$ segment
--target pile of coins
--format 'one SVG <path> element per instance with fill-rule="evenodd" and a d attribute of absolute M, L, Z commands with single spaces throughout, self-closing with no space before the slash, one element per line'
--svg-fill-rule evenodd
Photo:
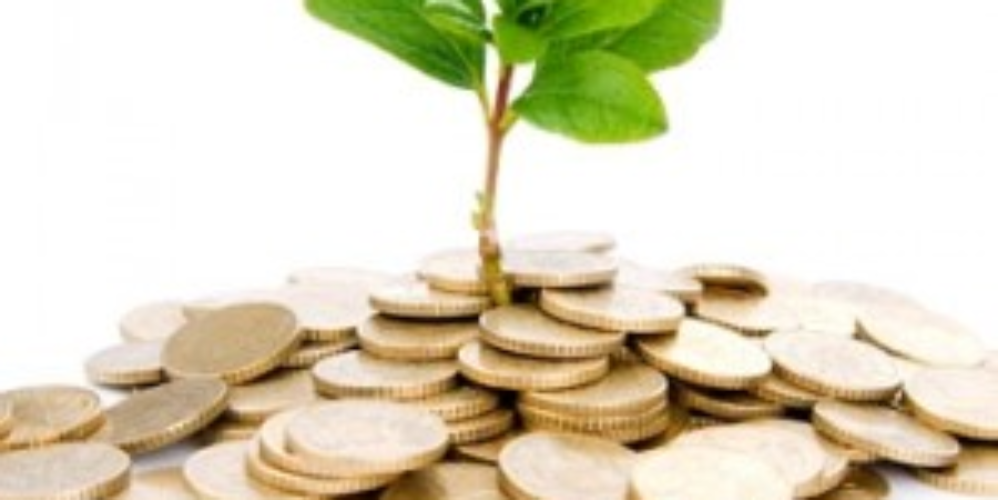
<path fill-rule="evenodd" d="M 413 275 L 395 276 L 368 270 L 324 268 L 298 270 L 280 287 L 138 306 L 121 320 L 122 343 L 90 356 L 84 365 L 89 379 L 102 387 L 128 390 L 119 401 L 105 408 L 94 390 L 69 386 L 28 387 L 0 393 L 0 499 L 267 499 L 334 498 L 377 499 L 705 500 L 886 499 L 891 489 L 872 464 L 897 464 L 926 484 L 967 495 L 998 496 L 998 356 L 963 326 L 898 292 L 851 282 L 806 283 L 731 264 L 700 264 L 667 272 L 613 257 L 614 239 L 599 233 L 560 233 L 511 241 L 503 258 L 517 300 L 496 308 L 479 276 L 477 252 L 451 249 L 425 257 Z M 177 468 L 131 471 L 137 457 L 191 439 L 203 445 Z"/>

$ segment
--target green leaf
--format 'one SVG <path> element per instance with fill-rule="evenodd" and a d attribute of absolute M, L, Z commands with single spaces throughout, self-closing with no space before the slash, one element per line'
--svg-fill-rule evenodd
<path fill-rule="evenodd" d="M 548 42 L 534 31 L 519 24 L 504 15 L 497 15 L 493 21 L 493 28 L 495 36 L 495 42 L 501 58 L 504 63 L 517 64 L 530 62 L 540 57 L 548 47 Z"/>
<path fill-rule="evenodd" d="M 639 23 L 651 15 L 661 0 L 554 0 L 549 11 L 539 26 L 539 31 L 545 36 L 552 40 L 572 38 L 609 29 L 629 26 Z"/>
<path fill-rule="evenodd" d="M 484 33 L 484 8 L 479 0 L 306 0 L 306 7 L 314 16 L 331 25 L 377 46 L 426 74 L 453 86 L 468 89 L 477 89 L 483 85 L 485 42 L 483 37 L 472 36 L 473 32 Z"/>
<path fill-rule="evenodd" d="M 651 16 L 641 23 L 621 33 L 605 49 L 634 61 L 646 71 L 652 72 L 680 65 L 695 56 L 700 47 L 712 39 L 717 33 L 721 25 L 723 6 L 723 0 L 660 0 L 660 5 Z"/>
<path fill-rule="evenodd" d="M 631 61 L 613 54 L 593 51 L 542 60 L 537 69 L 533 81 L 523 94 L 513 105 L 513 109 L 521 116 L 538 127 L 588 143 L 612 143 L 640 141 L 662 134 L 668 129 L 664 104 L 644 72 Z"/>

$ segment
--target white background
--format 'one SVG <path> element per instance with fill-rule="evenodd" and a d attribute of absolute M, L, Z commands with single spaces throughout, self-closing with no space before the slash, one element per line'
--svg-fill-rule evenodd
<path fill-rule="evenodd" d="M 250 0 L 0 0 L 0 389 L 27 383 L 82 381 L 80 363 L 87 354 L 117 340 L 116 321 L 132 305 L 161 298 L 192 298 L 215 291 L 279 283 L 291 268 L 307 265 L 352 265 L 403 271 L 434 248 L 474 243 L 468 220 L 473 194 L 481 181 L 482 133 L 473 96 L 442 86 L 309 18 L 298 1 Z M 618 235 L 623 253 L 662 267 L 719 257 L 808 278 L 849 278 L 901 288 L 962 319 L 998 346 L 994 301 L 998 272 L 995 226 L 998 148 L 998 3 L 991 0 L 731 0 L 722 36 L 691 65 L 656 77 L 669 105 L 673 131 L 664 139 L 632 147 L 585 147 L 521 126 L 511 136 L 499 203 L 501 228 L 508 234 L 559 228 L 603 229 Z M 904 498 L 945 498 L 939 493 L 906 493 Z"/>

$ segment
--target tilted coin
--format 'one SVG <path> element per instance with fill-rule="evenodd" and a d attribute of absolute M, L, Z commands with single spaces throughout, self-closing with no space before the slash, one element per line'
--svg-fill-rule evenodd
<path fill-rule="evenodd" d="M 284 492 L 267 486 L 250 477 L 246 464 L 247 455 L 250 443 L 246 441 L 234 441 L 214 445 L 199 451 L 187 459 L 183 467 L 184 478 L 200 498 L 223 500 L 297 500 L 306 498 L 306 496 Z"/>
<path fill-rule="evenodd" d="M 358 329 L 358 335 L 361 347 L 366 351 L 383 358 L 405 360 L 453 359 L 463 345 L 478 337 L 478 322 L 465 320 L 455 321 L 416 321 L 395 319 L 381 315 L 374 315 L 361 324 Z"/>
<path fill-rule="evenodd" d="M 449 441 L 448 429 L 442 419 L 428 411 L 396 403 L 381 401 L 342 400 L 312 406 L 302 411 L 288 424 L 286 437 L 288 448 L 292 453 L 313 461 L 339 477 L 351 477 L 398 473 L 419 469 L 439 460 L 446 452 Z"/>
<path fill-rule="evenodd" d="M 765 348 L 772 358 L 778 374 L 793 383 L 823 396 L 854 401 L 881 401 L 891 399 L 897 392 L 902 382 L 894 364 L 889 356 L 874 346 L 852 339 L 814 332 L 799 330 L 777 332 L 765 339 Z"/>
<path fill-rule="evenodd" d="M 322 360 L 312 370 L 317 390 L 323 394 L 336 397 L 386 398 L 397 399 L 417 399 L 441 394 L 455 387 L 458 370 L 456 363 L 448 360 L 415 362 L 382 359 L 360 351 L 352 351 Z"/>
<path fill-rule="evenodd" d="M 582 498 L 596 500 L 618 500 L 626 497 L 628 480 L 636 460 L 636 454 L 624 446 L 604 440 L 580 435 L 539 432 L 521 436 L 509 443 L 502 451 L 499 458 L 500 485 L 512 498 L 533 498 L 549 500 L 577 500 Z"/>
<path fill-rule="evenodd" d="M 722 500 L 790 500 L 794 497 L 792 488 L 772 466 L 746 454 L 709 447 L 681 446 L 670 446 L 643 455 L 635 467 L 630 484 L 630 498 L 636 500 L 686 500 L 699 499 Z"/>
<path fill-rule="evenodd" d="M 370 269 L 347 267 L 313 267 L 299 269 L 290 273 L 287 280 L 289 284 L 330 286 L 345 285 L 358 286 L 369 290 L 387 284 L 396 278 L 392 274 Z"/>
<path fill-rule="evenodd" d="M 874 469 L 869 467 L 853 467 L 837 488 L 818 497 L 817 500 L 879 500 L 889 498 L 891 489 L 886 479 Z"/>
<path fill-rule="evenodd" d="M 993 498 L 998 495 L 998 447 L 987 444 L 964 444 L 963 448 L 953 467 L 941 469 L 919 469 L 915 471 L 916 477 L 926 483 L 945 490 L 958 493 Z"/>
<path fill-rule="evenodd" d="M 499 397 L 496 393 L 489 390 L 469 385 L 464 385 L 438 395 L 406 402 L 430 411 L 436 414 L 449 423 L 477 417 L 490 412 L 498 407 L 500 403 Z"/>
<path fill-rule="evenodd" d="M 859 323 L 861 334 L 886 350 L 925 364 L 937 366 L 968 367 L 978 366 L 985 360 L 986 352 L 983 342 L 976 334 L 954 320 L 937 313 L 908 307 L 882 307 L 867 310 L 860 314 Z"/>
<path fill-rule="evenodd" d="M 425 281 L 433 288 L 441 291 L 465 294 L 484 295 L 488 293 L 488 288 L 481 276 L 480 269 L 481 259 L 477 250 L 469 249 L 457 249 L 438 252 L 423 259 L 418 266 L 417 276 Z"/>
<path fill-rule="evenodd" d="M 686 312 L 682 303 L 670 296 L 642 290 L 614 287 L 579 290 L 544 290 L 541 295 L 540 306 L 543 311 L 563 321 L 592 328 L 613 331 L 624 331 L 634 334 L 660 334 L 675 331 Z"/>
<path fill-rule="evenodd" d="M 935 427 L 963 437 L 983 440 L 998 441 L 998 373 L 979 369 L 947 369 L 935 368 L 922 370 L 913 375 L 905 384 L 904 393 L 909 404 L 916 417 Z"/>
<path fill-rule="evenodd" d="M 0 440 L 0 450 L 35 447 L 66 440 L 82 439 L 93 433 L 102 423 L 104 419 L 99 396 L 92 390 L 72 386 L 53 385 L 28 387 L 0 393 L 0 401 L 6 401 L 9 406 L 10 414 L 7 437 Z"/>
<path fill-rule="evenodd" d="M 168 340 L 163 351 L 163 363 L 168 375 L 174 378 L 217 378 L 232 384 L 245 383 L 266 374 L 280 365 L 302 340 L 302 333 L 292 312 L 281 306 L 266 304 L 248 304 L 228 307 L 207 314 L 189 323 Z"/>
<path fill-rule="evenodd" d="M 780 416 L 784 413 L 784 409 L 781 405 L 765 400 L 746 392 L 732 392 L 712 391 L 685 385 L 677 385 L 675 391 L 677 401 L 690 409 L 697 410 L 707 415 L 729 421 L 737 421 Z"/>
<path fill-rule="evenodd" d="M 280 469 L 300 475 L 321 478 L 333 478 L 337 476 L 331 473 L 320 464 L 294 454 L 288 450 L 286 436 L 287 427 L 294 418 L 302 412 L 304 407 L 285 411 L 271 417 L 263 423 L 255 439 L 261 458 L 266 462 Z"/>
<path fill-rule="evenodd" d="M 127 488 L 131 466 L 131 459 L 127 454 L 116 448 L 98 443 L 62 443 L 38 449 L 21 450 L 0 454 L 0 500 L 102 499 L 116 495 Z"/>
<path fill-rule="evenodd" d="M 743 292 L 724 290 L 707 290 L 694 306 L 695 316 L 749 335 L 764 335 L 773 331 L 790 329 L 798 327 L 799 321 L 794 312 L 782 301 L 773 297 L 756 295 Z"/>
<path fill-rule="evenodd" d="M 164 469 L 150 470 L 137 473 L 132 476 L 128 489 L 121 496 L 114 497 L 114 500 L 199 500 L 187 484 L 180 468 L 169 467 Z"/>
<path fill-rule="evenodd" d="M 743 389 L 754 385 L 769 375 L 772 368 L 772 361 L 761 347 L 728 329 L 698 320 L 687 319 L 682 321 L 675 335 L 643 338 L 636 345 L 638 351 L 649 364 L 680 380 L 705 387 L 733 390 Z"/>
<path fill-rule="evenodd" d="M 122 338 L 127 341 L 152 341 L 165 340 L 174 334 L 188 321 L 183 312 L 183 303 L 175 301 L 160 301 L 139 306 L 126 313 L 119 323 L 119 331 Z"/>
<path fill-rule="evenodd" d="M 93 436 L 94 440 L 109 443 L 134 454 L 149 452 L 170 445 L 196 433 L 209 425 L 226 410 L 228 387 L 223 382 L 212 379 L 178 380 L 150 389 L 134 393 L 120 402 L 107 409 L 105 425 Z"/>
<path fill-rule="evenodd" d="M 924 425 L 908 415 L 889 408 L 830 400 L 823 400 L 815 406 L 812 417 L 813 424 L 818 431 L 837 442 L 871 452 L 883 458 L 902 464 L 926 467 L 943 467 L 955 463 L 961 446 L 953 437 Z"/>
<path fill-rule="evenodd" d="M 509 498 L 499 489 L 498 472 L 495 467 L 477 464 L 453 463 L 439 463 L 419 471 L 408 474 L 387 488 L 378 500 L 506 500 Z"/>
<path fill-rule="evenodd" d="M 249 385 L 231 387 L 226 415 L 233 420 L 247 422 L 262 422 L 271 416 L 285 410 L 300 407 L 316 401 L 317 397 L 311 373 L 307 370 L 287 370 L 274 373 Z"/>
<path fill-rule="evenodd" d="M 130 342 L 105 349 L 91 356 L 85 363 L 85 370 L 89 380 L 95 384 L 122 387 L 157 384 L 163 381 L 164 374 L 161 358 L 165 340 L 156 341 Z"/>
<path fill-rule="evenodd" d="M 633 288 L 671 295 L 686 304 L 693 304 L 702 296 L 704 287 L 701 282 L 691 277 L 674 272 L 651 268 L 628 260 L 620 260 L 618 264 L 618 272 L 614 282 L 614 286 L 625 288 Z"/>
<path fill-rule="evenodd" d="M 752 425 L 775 429 L 793 434 L 801 439 L 812 443 L 820 448 L 824 457 L 822 470 L 818 480 L 806 488 L 798 492 L 799 496 L 807 498 L 825 493 L 840 485 L 850 471 L 850 463 L 842 447 L 830 442 L 819 434 L 809 423 L 794 420 L 782 419 L 764 419 L 754 421 Z"/>
<path fill-rule="evenodd" d="M 766 276 L 761 272 L 747 266 L 732 263 L 714 262 L 689 265 L 677 270 L 680 275 L 687 276 L 700 281 L 705 287 L 713 288 L 742 290 L 758 294 L 765 295 L 769 289 Z"/>
<path fill-rule="evenodd" d="M 562 413 L 592 416 L 617 415 L 625 415 L 649 409 L 658 403 L 666 401 L 668 380 L 658 371 L 641 363 L 613 363 L 609 373 L 603 378 L 591 384 L 561 391 L 531 391 L 522 393 L 519 398 L 524 403 Z"/>
<path fill-rule="evenodd" d="M 480 318 L 481 340 L 507 352 L 547 358 L 589 358 L 607 356 L 621 348 L 625 338 L 624 333 L 614 333 L 586 328 L 554 319 L 532 306 L 522 305 L 508 305 L 486 311 Z"/>
<path fill-rule="evenodd" d="M 573 288 L 599 286 L 609 284 L 614 280 L 617 270 L 617 262 L 611 257 L 595 253 L 555 251 L 506 251 L 503 260 L 505 272 L 516 286 L 530 288 Z"/>
<path fill-rule="evenodd" d="M 250 477 L 263 484 L 281 491 L 304 495 L 310 497 L 319 496 L 324 498 L 328 496 L 340 498 L 344 495 L 374 490 L 383 487 L 394 480 L 396 476 L 371 476 L 354 478 L 316 477 L 301 475 L 281 469 L 269 463 L 263 458 L 258 440 L 249 444 L 246 453 L 246 467 Z"/>
<path fill-rule="evenodd" d="M 476 341 L 465 345 L 460 351 L 458 357 L 461 375 L 483 386 L 511 390 L 555 390 L 576 387 L 600 380 L 609 370 L 609 359 L 605 357 L 580 360 L 553 360 L 512 355 L 503 352 Z"/>
<path fill-rule="evenodd" d="M 469 443 L 455 446 L 453 450 L 456 457 L 466 460 L 490 464 L 498 464 L 499 455 L 506 445 L 524 433 L 523 429 L 515 429 L 515 428 L 498 436 L 484 441 L 473 443 Z"/>
<path fill-rule="evenodd" d="M 516 419 L 514 414 L 510 409 L 500 408 L 481 415 L 459 421 L 447 423 L 450 440 L 453 445 L 459 445 L 485 441 L 504 434 L 512 428 Z"/>
<path fill-rule="evenodd" d="M 551 231 L 524 235 L 511 239 L 507 244 L 508 249 L 520 251 L 553 252 L 577 252 L 604 253 L 612 251 L 616 246 L 616 239 L 611 235 L 606 233 L 589 231 Z"/>
<path fill-rule="evenodd" d="M 337 354 L 351 350 L 357 347 L 359 342 L 355 336 L 346 336 L 342 340 L 334 341 L 307 341 L 300 344 L 281 364 L 281 368 L 298 369 L 310 368 L 322 360 Z"/>
<path fill-rule="evenodd" d="M 450 293 L 432 289 L 426 282 L 410 279 L 402 279 L 372 291 L 369 298 L 372 307 L 383 314 L 396 317 L 415 319 L 451 319 L 474 318 L 491 306 L 490 298 L 484 296 Z"/>
<path fill-rule="evenodd" d="M 793 409 L 810 409 L 823 397 L 806 389 L 793 384 L 774 374 L 772 374 L 748 389 L 749 392 L 762 399 Z"/>

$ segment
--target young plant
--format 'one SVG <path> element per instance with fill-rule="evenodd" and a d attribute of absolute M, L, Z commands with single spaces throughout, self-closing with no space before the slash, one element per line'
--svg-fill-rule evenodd
<path fill-rule="evenodd" d="M 643 141 L 664 133 L 669 128 L 664 104 L 648 75 L 682 64 L 693 57 L 701 46 L 714 37 L 720 25 L 723 0 L 494 0 L 494 5 L 486 6 L 483 0 L 306 0 L 307 9 L 318 19 L 377 46 L 433 78 L 457 88 L 471 91 L 481 104 L 487 138 L 485 181 L 472 217 L 479 236 L 482 275 L 496 304 L 510 302 L 510 287 L 503 272 L 502 255 L 496 221 L 497 193 L 503 146 L 508 134 L 521 119 L 538 127 L 587 143 L 621 143 Z M 519 96 L 512 96 L 514 77 L 521 68 L 533 66 L 532 79 Z M 490 49 L 498 55 L 493 85 L 487 83 L 486 60 Z"/>

